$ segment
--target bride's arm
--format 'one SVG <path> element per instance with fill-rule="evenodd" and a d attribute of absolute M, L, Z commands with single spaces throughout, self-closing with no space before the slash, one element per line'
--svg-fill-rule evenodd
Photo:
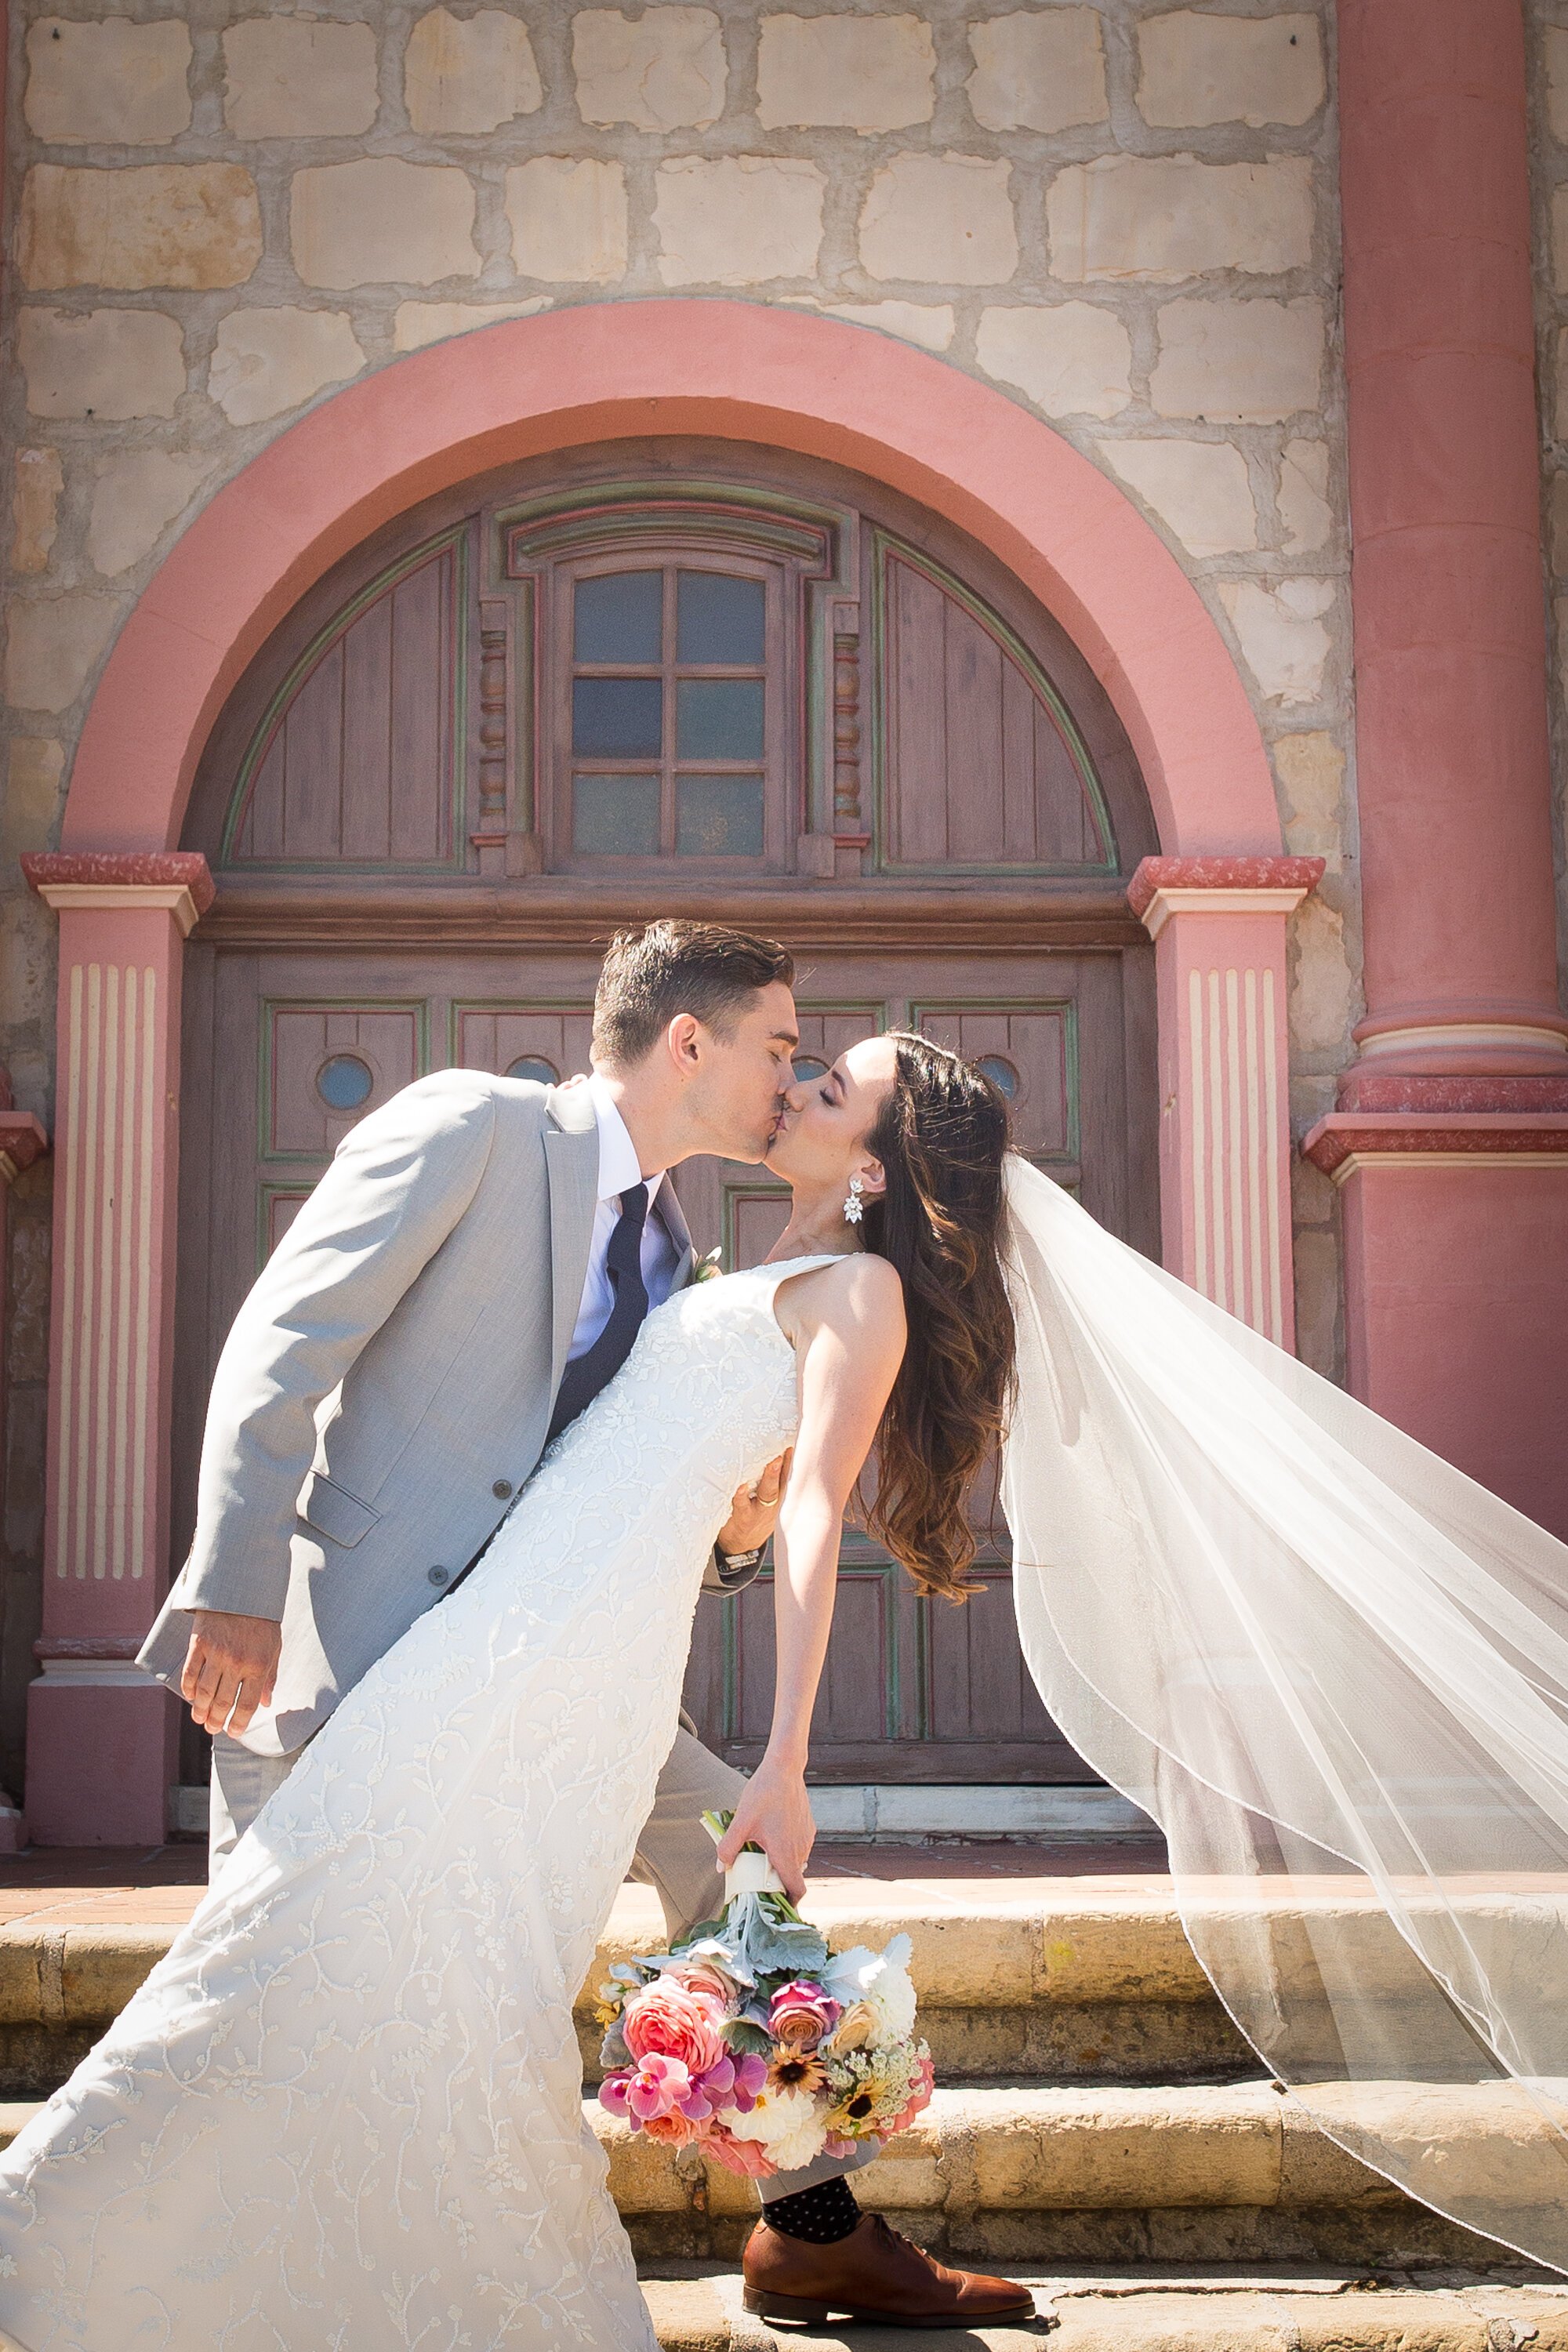
<path fill-rule="evenodd" d="M 776 1675 L 773 1725 L 767 1749 L 748 1783 L 718 1855 L 726 1867 L 747 1841 L 763 1845 L 791 1897 L 799 1898 L 815 1832 L 805 1781 L 811 1719 L 832 1619 L 844 1512 L 874 1438 L 904 1350 L 905 1327 L 901 1283 L 889 1262 L 868 1254 L 795 1280 L 780 1297 L 781 1315 L 798 1351 L 801 1414 L 793 1467 L 776 1531 L 774 1582 Z"/>

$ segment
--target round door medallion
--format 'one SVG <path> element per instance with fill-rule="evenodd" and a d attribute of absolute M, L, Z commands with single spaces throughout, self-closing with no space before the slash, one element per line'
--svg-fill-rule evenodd
<path fill-rule="evenodd" d="M 374 1076 L 367 1064 L 354 1054 L 340 1054 L 328 1058 L 317 1073 L 316 1085 L 322 1100 L 332 1109 L 342 1112 L 356 1109 L 369 1097 L 374 1087 Z"/>

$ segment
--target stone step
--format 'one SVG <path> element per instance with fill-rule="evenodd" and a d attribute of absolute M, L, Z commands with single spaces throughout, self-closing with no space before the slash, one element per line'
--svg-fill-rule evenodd
<path fill-rule="evenodd" d="M 940 2079 L 1046 2078 L 1159 2082 L 1212 2079 L 1256 2072 L 1258 2063 L 1215 1998 L 1184 1937 L 1167 1880 L 1131 1879 L 1096 1887 L 1079 1879 L 878 1881 L 826 1878 L 813 1883 L 804 1908 L 837 1950 L 860 1942 L 879 1948 L 900 1931 L 910 1934 L 921 2031 L 930 2043 Z M 617 1902 L 590 1985 L 597 1982 L 606 1963 L 658 1948 L 659 1913 L 650 1892 L 629 1886 Z M 578 2011 L 586 2081 L 599 2081 L 598 2034 L 584 2002 Z"/>
<path fill-rule="evenodd" d="M 1001 2085 L 937 2093 L 925 2115 L 855 2177 L 856 2197 L 933 2252 L 971 2266 L 1031 2274 L 1042 2267 L 1103 2270 L 1163 2264 L 1333 2265 L 1400 2275 L 1459 2267 L 1478 2276 L 1526 2276 L 1497 2246 L 1441 2220 L 1342 2152 L 1267 2083 L 1163 2090 L 1115 2086 L 1099 2091 Z M 758 2211 L 752 2186 L 696 2154 L 647 2141 L 588 2100 L 584 2110 L 608 2161 L 611 2191 L 645 2272 L 738 2260 Z M 21 2101 L 0 2105 L 0 2147 L 9 2145 L 37 2106 Z M 1426 2090 L 1422 2119 L 1441 2163 L 1445 2124 Z M 1445 2120 L 1453 2136 L 1465 2130 L 1463 2097 Z"/>
<path fill-rule="evenodd" d="M 1184 2086 L 986 2084 L 939 2089 L 922 2117 L 855 2177 L 856 2195 L 931 2251 L 973 2265 L 1310 2262 L 1399 2268 L 1456 2262 L 1486 2267 L 1500 2250 L 1415 2202 L 1319 2132 L 1302 2109 L 1267 2082 Z M 651 2142 L 590 2102 L 586 2111 L 609 2159 L 611 2189 L 639 2256 L 648 2261 L 738 2256 L 756 2210 L 752 2186 L 696 2153 Z M 1419 2105 L 1419 2125 L 1435 2174 L 1461 2166 L 1485 2089 L 1382 2086 L 1377 2095 L 1384 2122 L 1402 2099 Z"/>
<path fill-rule="evenodd" d="M 1439 2286 L 1396 2276 L 1381 2284 L 1355 2275 L 1305 2272 L 1300 2265 L 1252 2271 L 1123 2271 L 1103 2275 L 1016 2270 L 1012 2273 L 1035 2291 L 1038 2316 L 1033 2324 L 949 2331 L 878 2328 L 876 2352 L 1024 2352 L 1049 2334 L 1050 2352 L 1568 2352 L 1568 2289 L 1519 2284 L 1506 2276 L 1455 2271 Z M 692 2263 L 646 2275 L 642 2284 L 663 2352 L 785 2352 L 803 2338 L 788 2326 L 774 2327 L 743 2311 L 742 2279 L 734 2270 Z M 811 2352 L 864 2352 L 868 2339 L 862 2329 L 841 2334 L 831 2324 L 810 2330 Z"/>
<path fill-rule="evenodd" d="M 900 1930 L 910 1935 L 921 2023 L 942 2081 L 1182 2084 L 1242 2079 L 1258 2065 L 1215 1997 L 1188 1944 L 1165 1879 L 884 1880 L 824 1877 L 815 1882 L 805 1906 L 837 1949 L 859 1941 L 879 1947 Z M 0 2097 L 54 2088 L 141 1982 L 176 1933 L 174 1927 L 100 1921 L 78 1925 L 23 1919 L 0 1927 Z M 1418 1969 L 1377 1907 L 1347 1880 L 1279 1906 L 1289 1915 L 1331 1914 L 1343 1930 L 1363 1937 L 1368 1987 L 1396 2002 Z M 593 1989 L 612 1961 L 660 1948 L 661 1916 L 651 1890 L 629 1885 L 622 1891 L 577 2011 L 587 2081 L 598 2081 L 598 2030 L 592 2021 Z M 1211 1898 L 1216 1908 L 1257 1899 L 1220 1891 Z M 1280 1965 L 1292 1965 L 1289 1943 L 1279 1946 Z M 1311 1965 L 1304 1935 L 1301 1964 Z"/>

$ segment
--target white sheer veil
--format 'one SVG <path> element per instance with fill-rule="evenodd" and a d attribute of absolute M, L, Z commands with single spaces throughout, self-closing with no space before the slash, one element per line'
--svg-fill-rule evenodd
<path fill-rule="evenodd" d="M 1008 1164 L 1008 1285 L 1019 1328 L 1019 1391 L 1003 1452 L 1001 1501 L 1015 1543 L 1014 1588 L 1024 1654 L 1047 1709 L 1084 1759 L 1154 1817 L 1166 1836 L 1183 1926 L 1222 2000 L 1260 2057 L 1334 2139 L 1438 2212 L 1563 2272 L 1568 2259 L 1568 1547 L 1114 1238 L 1047 1178 L 1015 1156 Z"/>

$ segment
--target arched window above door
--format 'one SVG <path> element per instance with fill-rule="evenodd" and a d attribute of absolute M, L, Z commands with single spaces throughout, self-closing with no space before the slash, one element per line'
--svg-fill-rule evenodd
<path fill-rule="evenodd" d="M 608 889 L 664 875 L 685 894 L 744 883 L 879 881 L 890 887 L 989 876 L 1112 881 L 1152 845 L 1141 780 L 1106 697 L 1060 629 L 990 558 L 892 495 L 822 467 L 614 467 L 603 451 L 563 480 L 487 484 L 390 531 L 318 588 L 255 667 L 208 746 L 187 837 L 233 873 L 599 880 Z"/>

